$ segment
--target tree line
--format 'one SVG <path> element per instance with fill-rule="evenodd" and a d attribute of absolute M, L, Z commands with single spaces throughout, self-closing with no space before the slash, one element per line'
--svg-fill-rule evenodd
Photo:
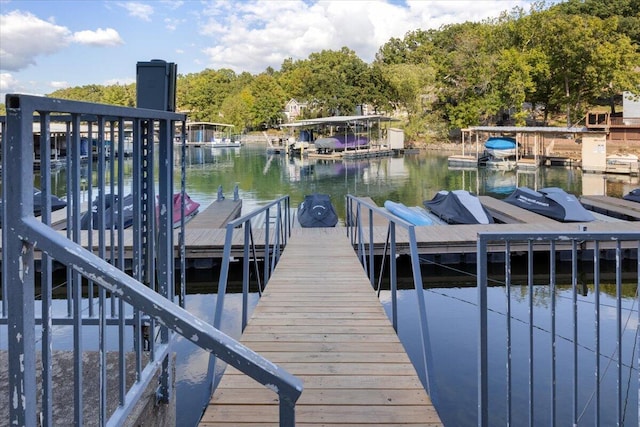
<path fill-rule="evenodd" d="M 451 130 L 475 125 L 507 123 L 517 125 L 548 123 L 549 119 L 561 115 L 568 125 L 579 123 L 589 109 L 597 105 L 606 105 L 615 112 L 616 101 L 623 92 L 639 93 L 640 83 L 640 0 L 571 0 L 549 6 L 543 1 L 532 4 L 528 11 L 518 7 L 486 21 L 446 25 L 438 29 L 409 31 L 403 38 L 393 38 L 379 48 L 374 61 L 368 65 L 347 47 L 313 53 L 301 60 L 286 59 L 278 71 L 270 68 L 259 74 L 237 73 L 229 69 L 210 70 L 177 76 L 177 111 L 187 112 L 191 121 L 226 121 L 245 131 L 277 127 L 284 121 L 283 108 L 291 98 L 307 104 L 304 114 L 308 118 L 340 114 L 354 114 L 357 106 L 366 105 L 378 112 L 400 116 L 408 141 L 428 141 L 446 138 Z M 135 84 L 106 86 L 93 85 L 57 90 L 48 96 L 129 106 L 135 106 Z"/>

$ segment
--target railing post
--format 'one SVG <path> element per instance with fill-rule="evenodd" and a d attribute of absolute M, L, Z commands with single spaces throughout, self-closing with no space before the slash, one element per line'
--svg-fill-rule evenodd
<path fill-rule="evenodd" d="M 480 427 L 484 427 L 488 426 L 488 415 L 487 411 L 488 401 L 488 375 L 487 371 L 488 367 L 487 330 L 487 313 L 486 309 L 487 305 L 487 255 L 486 251 L 487 247 L 486 240 L 479 234 L 477 244 L 477 287 L 478 291 L 479 325 L 478 360 L 478 402 L 477 425 Z"/>
<path fill-rule="evenodd" d="M 33 215 L 33 162 L 32 111 L 26 105 L 20 105 L 20 98 L 13 98 L 9 95 L 6 99 L 7 117 L 6 135 L 2 145 L 4 164 L 3 175 L 17 177 L 19 179 L 3 180 L 3 218 L 2 231 L 7 245 L 3 247 L 3 259 L 4 273 L 2 279 L 7 293 L 8 329 L 9 385 L 9 418 L 8 425 L 28 426 L 37 426 L 36 413 L 37 391 L 36 382 L 34 291 L 34 247 L 21 239 L 22 219 Z M 9 205 L 12 210 L 11 215 L 7 215 Z"/>

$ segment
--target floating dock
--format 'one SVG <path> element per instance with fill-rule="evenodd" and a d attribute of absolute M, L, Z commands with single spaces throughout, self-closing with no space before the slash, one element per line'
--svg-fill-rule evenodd
<path fill-rule="evenodd" d="M 581 196 L 580 201 L 585 208 L 592 211 L 613 217 L 629 221 L 640 221 L 640 203 L 635 202 L 608 196 Z"/>
<path fill-rule="evenodd" d="M 441 426 L 441 421 L 415 370 L 388 319 L 342 228 L 304 229 L 295 230 L 240 340 L 243 344 L 302 379 L 304 390 L 296 406 L 296 425 L 374 426 L 399 425 Z M 275 393 L 232 368 L 227 368 L 200 422 L 200 426 L 278 426 L 278 399 Z"/>
<path fill-rule="evenodd" d="M 610 232 L 614 227 L 621 232 L 637 231 L 640 212 L 621 206 L 622 199 L 614 199 L 619 206 L 607 203 L 608 216 L 619 218 L 625 215 L 633 221 L 621 220 L 614 223 L 601 221 L 582 223 L 562 223 L 519 208 L 488 196 L 481 196 L 481 202 L 501 221 L 506 223 L 479 225 L 436 225 L 415 227 L 418 250 L 421 255 L 444 254 L 454 262 L 474 262 L 477 242 L 477 233 L 482 232 L 520 232 L 524 231 L 537 232 L 573 232 L 580 230 Z M 224 226 L 233 216 L 234 209 L 239 209 L 241 201 L 225 200 L 220 202 L 213 202 L 205 211 L 201 212 L 187 225 L 184 235 L 186 264 L 197 268 L 210 268 L 216 260 L 222 259 L 226 232 Z M 380 254 L 384 252 L 388 229 L 386 219 L 374 214 L 373 237 L 375 254 Z M 231 257 L 242 257 L 244 252 L 244 241 L 242 229 L 234 230 L 232 242 Z M 125 259 L 130 260 L 133 255 L 133 232 L 128 228 L 124 233 L 124 241 L 119 243 L 124 246 Z M 406 231 L 397 229 L 398 254 L 408 253 L 409 241 Z M 256 249 L 262 250 L 265 236 L 265 228 L 254 228 L 253 233 Z M 363 226 L 367 231 L 363 233 L 363 238 L 368 241 L 369 235 L 369 223 L 368 212 L 363 212 Z M 94 251 L 98 250 L 98 231 L 93 231 L 92 241 Z M 83 232 L 80 244 L 87 248 L 88 242 L 88 233 Z M 105 248 L 110 249 L 110 232 L 105 235 Z M 490 251 L 502 252 L 505 248 L 499 246 L 489 247 Z M 347 235 L 344 227 L 337 227 L 341 234 Z M 174 232 L 174 241 L 178 242 L 178 228 Z M 40 258 L 40 252 L 35 251 L 36 260 Z M 227 214 L 221 215 L 216 214 L 218 209 Z M 538 250 L 547 251 L 547 247 L 542 247 Z"/>

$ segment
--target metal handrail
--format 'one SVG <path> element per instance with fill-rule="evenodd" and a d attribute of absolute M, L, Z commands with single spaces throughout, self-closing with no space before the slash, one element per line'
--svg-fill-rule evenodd
<path fill-rule="evenodd" d="M 477 247 L 478 330 L 478 386 L 477 395 L 478 401 L 477 426 L 495 425 L 496 419 L 504 419 L 507 426 L 525 421 L 514 419 L 515 414 L 524 415 L 524 410 L 514 411 L 512 393 L 512 377 L 515 373 L 514 366 L 526 367 L 528 379 L 527 397 L 528 401 L 527 416 L 529 425 L 537 425 L 542 414 L 536 413 L 534 401 L 535 389 L 542 387 L 549 398 L 548 407 L 543 413 L 551 425 L 557 425 L 557 410 L 560 406 L 571 407 L 571 425 L 580 425 L 582 421 L 579 414 L 579 392 L 584 393 L 590 385 L 580 381 L 578 371 L 591 369 L 590 362 L 581 360 L 578 369 L 578 353 L 582 350 L 579 342 L 584 333 L 578 334 L 578 296 L 580 292 L 578 282 L 578 271 L 579 251 L 583 252 L 593 264 L 594 288 L 594 356 L 593 371 L 595 375 L 593 386 L 593 425 L 624 425 L 622 369 L 624 365 L 622 327 L 625 320 L 622 315 L 622 267 L 624 258 L 636 261 L 636 304 L 640 305 L 640 232 L 589 232 L 585 231 L 554 233 L 482 232 L 478 234 Z M 497 382 L 497 375 L 491 373 L 489 361 L 489 341 L 489 335 L 497 332 L 497 325 L 494 321 L 489 331 L 488 313 L 495 312 L 495 307 L 489 308 L 488 297 L 488 257 L 489 245 L 504 244 L 506 313 L 505 319 L 506 353 L 505 381 L 506 385 L 505 412 L 489 411 L 489 378 Z M 568 393 L 563 393 L 558 381 L 557 360 L 559 337 L 556 331 L 556 253 L 561 251 L 569 253 L 572 273 L 572 289 L 571 318 L 563 317 L 563 326 L 570 324 L 573 333 L 569 339 L 572 364 L 571 397 L 563 400 Z M 534 245 L 547 247 L 549 252 L 549 289 L 550 293 L 549 318 L 540 320 L 549 324 L 549 378 L 537 371 L 544 362 L 542 357 L 534 354 L 534 335 L 540 328 L 535 325 L 533 300 L 535 295 L 533 284 Z M 527 282 L 528 314 L 528 339 L 519 352 L 526 353 L 528 361 L 515 360 L 513 342 L 517 337 L 512 332 L 512 324 L 515 320 L 511 308 L 511 265 L 512 245 L 522 247 L 521 243 L 527 243 Z M 600 295 L 601 251 L 611 251 L 614 258 L 616 272 L 615 343 L 615 352 L 608 356 L 601 354 L 601 341 L 605 340 L 600 327 L 601 314 Z M 615 421 L 610 418 L 604 419 L 600 410 L 600 400 L 606 389 L 602 382 L 604 374 L 601 367 L 603 359 L 616 362 L 616 400 Z M 634 341 L 624 343 L 628 347 L 640 348 L 640 318 L 639 314 Z M 520 395 L 518 401 L 525 402 Z M 630 371 L 629 384 L 632 382 Z"/>
<path fill-rule="evenodd" d="M 279 394 L 281 425 L 293 426 L 295 422 L 295 404 L 302 390 L 301 381 L 212 326 L 195 317 L 173 302 L 175 295 L 173 272 L 174 245 L 168 204 L 172 197 L 173 175 L 172 146 L 176 123 L 186 121 L 186 115 L 163 111 L 131 108 L 22 95 L 8 95 L 6 99 L 7 117 L 2 126 L 2 158 L 12 160 L 3 164 L 2 290 L 3 302 L 0 316 L 6 316 L 9 353 L 9 389 L 14 390 L 15 402 L 9 409 L 10 424 L 35 426 L 40 413 L 46 426 L 54 423 L 52 408 L 51 309 L 51 265 L 54 260 L 66 265 L 69 283 L 67 295 L 69 319 L 73 327 L 74 359 L 74 424 L 83 425 L 82 328 L 86 323 L 82 314 L 82 283 L 90 283 L 89 298 L 93 298 L 92 286 L 96 286 L 99 297 L 97 320 L 100 352 L 99 372 L 99 425 L 120 425 L 125 421 L 159 369 L 158 402 L 168 402 L 170 393 L 171 371 L 169 364 L 170 344 L 178 333 Z M 124 272 L 123 253 L 122 218 L 116 230 L 111 227 L 112 245 L 111 263 L 106 261 L 104 229 L 99 232 L 98 253 L 93 253 L 91 241 L 84 249 L 80 224 L 80 134 L 88 132 L 90 142 L 93 134 L 98 140 L 98 173 L 104 175 L 104 151 L 105 125 L 107 121 L 118 128 L 118 146 L 123 147 L 123 120 L 133 126 L 134 170 L 133 184 L 134 214 L 133 235 L 133 278 Z M 66 123 L 67 165 L 71 180 L 67 192 L 68 208 L 67 232 L 64 236 L 50 227 L 50 183 L 45 173 L 42 186 L 44 207 L 42 220 L 33 216 L 33 183 L 34 119 L 40 126 L 41 158 L 44 171 L 50 168 L 50 121 Z M 106 412 L 106 363 L 105 326 L 109 323 L 106 308 L 107 292 L 116 300 L 120 317 L 117 321 L 119 336 L 119 406 L 109 418 Z M 36 361 L 35 270 L 34 254 L 36 249 L 42 253 L 42 336 L 42 410 L 37 407 Z M 124 340 L 124 308 L 126 303 L 133 308 L 134 341 L 136 381 L 127 391 L 125 385 Z M 158 145 L 159 203 L 163 207 L 156 221 L 154 183 L 154 149 Z M 142 366 L 143 318 L 151 332 L 148 364 Z M 115 230 L 118 234 L 119 254 L 116 261 L 113 245 Z M 121 167 L 119 163 L 119 194 L 123 195 Z M 104 194 L 98 194 L 98 203 L 104 207 Z M 99 177 L 99 187 L 104 190 L 107 183 Z M 104 214 L 99 212 L 98 223 L 103 226 Z M 152 334 L 159 330 L 159 345 Z M 184 253 L 184 241 L 181 237 L 181 258 Z"/>
<path fill-rule="evenodd" d="M 243 274 L 241 322 L 241 331 L 245 329 L 248 319 L 248 304 L 250 263 L 254 262 L 258 284 L 258 290 L 261 295 L 262 288 L 266 286 L 280 257 L 281 253 L 291 234 L 292 225 L 290 209 L 290 199 L 287 194 L 249 213 L 227 223 L 226 228 L 224 249 L 219 280 L 213 326 L 221 330 L 222 317 L 224 310 L 224 302 L 226 297 L 232 248 L 237 228 L 242 228 L 243 266 Z M 257 266 L 257 249 L 258 243 L 254 242 L 253 233 L 254 224 L 265 230 L 262 255 L 264 265 L 262 280 L 261 282 Z M 213 393 L 215 384 L 214 378 L 216 359 L 215 355 L 211 353 L 208 368 L 208 377 L 211 381 L 210 389 Z M 276 221 L 272 226 L 270 222 L 270 213 L 271 209 L 276 209 Z M 255 222 L 264 216 L 264 224 L 259 224 Z M 271 232 L 273 227 L 273 239 Z"/>
<path fill-rule="evenodd" d="M 367 201 L 352 195 L 346 195 L 346 216 L 347 234 L 356 249 L 359 258 L 370 279 L 371 286 L 375 288 L 374 250 L 374 231 L 373 220 L 374 214 L 379 215 L 388 220 L 387 235 L 384 245 L 384 257 L 388 257 L 390 268 L 389 274 L 391 295 L 391 318 L 394 329 L 398 332 L 397 283 L 397 274 L 396 255 L 400 252 L 397 244 L 396 233 L 398 227 L 406 231 L 408 235 L 409 245 L 408 255 L 410 255 L 414 286 L 418 308 L 422 347 L 422 360 L 425 370 L 425 390 L 434 398 L 432 391 L 433 385 L 430 378 L 432 360 L 430 346 L 429 331 L 426 313 L 425 297 L 414 225 Z M 363 218 L 368 212 L 368 224 L 363 224 Z M 385 272 L 381 268 L 380 279 Z"/>

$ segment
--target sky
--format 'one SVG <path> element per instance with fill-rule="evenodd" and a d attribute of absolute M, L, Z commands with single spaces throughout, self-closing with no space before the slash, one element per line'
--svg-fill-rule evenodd
<path fill-rule="evenodd" d="M 237 73 L 246 72 L 257 74 L 270 67 L 278 71 L 285 59 L 307 59 L 310 53 L 349 47 L 366 63 L 372 62 L 378 49 L 392 37 L 403 38 L 406 33 L 418 29 L 426 30 L 448 24 L 483 20 L 520 6 L 528 10 L 532 0 L 416 0 L 239 0 L 159 0 L 151 1 L 85 0 L 60 1 L 50 0 L 0 0 L 0 104 L 7 93 L 47 94 L 62 88 L 94 84 L 105 85 L 135 83 L 136 63 L 159 59 L 176 63 L 179 74 L 197 73 L 207 69 L 230 68 Z"/>

